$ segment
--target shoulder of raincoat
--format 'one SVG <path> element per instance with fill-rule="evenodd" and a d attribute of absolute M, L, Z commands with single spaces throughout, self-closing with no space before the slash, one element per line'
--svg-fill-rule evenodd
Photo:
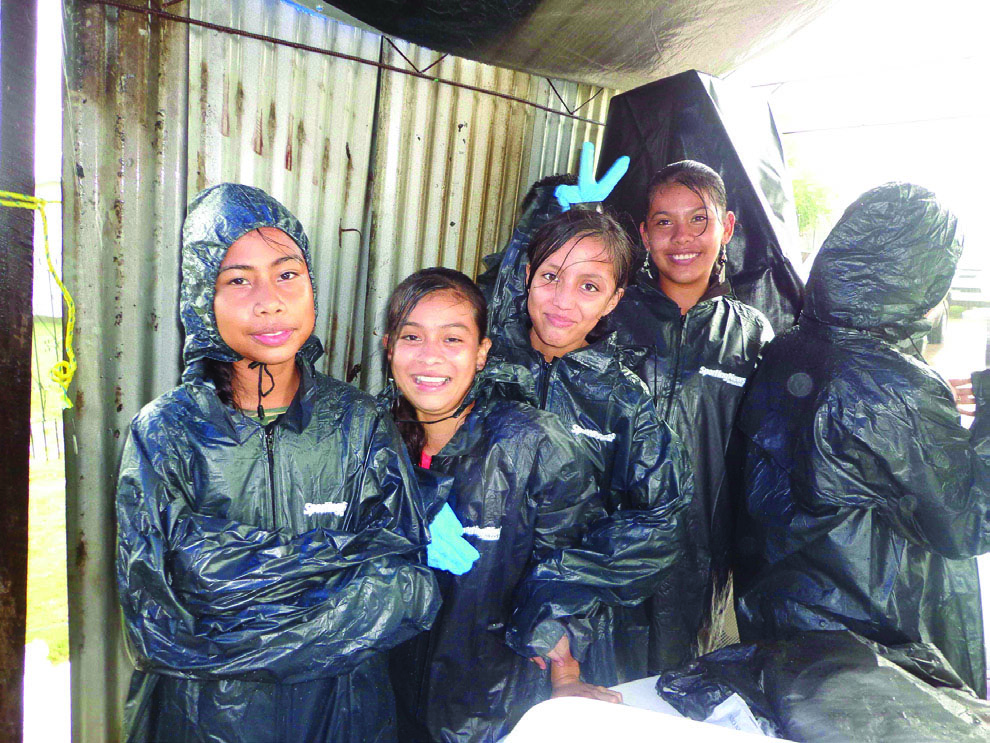
<path fill-rule="evenodd" d="M 847 628 L 880 643 L 933 642 L 972 688 L 985 695 L 985 664 L 979 586 L 973 556 L 990 550 L 990 414 L 986 371 L 973 375 L 978 413 L 970 431 L 961 426 L 950 387 L 922 361 L 899 352 L 894 344 L 922 328 L 924 315 L 947 293 L 960 251 L 955 219 L 927 190 L 905 184 L 889 184 L 866 193 L 848 209 L 824 243 L 809 278 L 806 306 L 798 327 L 770 343 L 741 412 L 739 425 L 747 440 L 746 471 L 747 516 L 753 525 L 740 548 L 751 567 L 740 583 L 740 627 L 745 637 L 773 636 L 798 629 Z"/>
<path fill-rule="evenodd" d="M 758 363 L 763 345 L 773 336 L 771 325 L 762 313 L 732 297 L 728 283 L 716 284 L 685 314 L 660 290 L 658 270 L 647 256 L 615 310 L 606 318 L 608 329 L 613 330 L 624 351 L 623 360 L 647 385 L 661 417 L 681 440 L 691 462 L 695 480 L 695 494 L 685 518 L 709 598 L 698 639 L 699 651 L 703 653 L 732 641 L 729 551 L 732 528 L 732 488 L 742 477 L 735 464 L 739 459 L 732 429 L 746 383 Z"/>
<path fill-rule="evenodd" d="M 489 305 L 489 324 L 493 346 L 490 356 L 518 364 L 529 370 L 530 394 L 541 408 L 557 415 L 593 466 L 597 486 L 609 514 L 590 529 L 579 547 L 568 548 L 541 564 L 536 580 L 526 586 L 537 593 L 566 589 L 575 596 L 584 594 L 590 616 L 598 604 L 629 609 L 651 602 L 646 611 L 608 613 L 597 630 L 598 639 L 583 670 L 589 679 L 608 684 L 648 674 L 648 668 L 670 665 L 689 658 L 700 619 L 703 576 L 685 568 L 698 562 L 684 559 L 691 547 L 681 515 L 694 495 L 689 459 L 675 436 L 660 418 L 644 383 L 620 361 L 621 352 L 610 335 L 548 363 L 530 345 L 525 279 L 529 230 L 535 212 L 529 212 L 506 248 Z M 510 643 L 521 653 L 535 655 L 549 602 L 531 601 L 530 607 L 542 607 L 538 616 L 517 612 L 509 632 Z M 629 647 L 601 647 L 602 643 L 620 643 Z"/>
<path fill-rule="evenodd" d="M 566 546 L 578 543 L 588 524 L 602 517 L 603 510 L 587 460 L 578 454 L 577 445 L 554 416 L 525 403 L 525 369 L 491 361 L 477 377 L 467 398 L 475 404 L 452 439 L 432 460 L 430 473 L 447 478 L 445 496 L 464 528 L 464 537 L 478 549 L 480 558 L 466 575 L 441 574 L 442 608 L 434 626 L 415 651 L 405 647 L 402 662 L 392 661 L 399 703 L 426 728 L 434 741 L 495 741 L 508 732 L 527 708 L 549 696 L 548 674 L 508 647 L 504 631 L 515 609 L 539 614 L 524 604 L 533 595 L 523 588 L 545 560 Z M 553 602 L 553 617 L 583 621 L 586 604 L 563 592 L 538 597 Z M 414 663 L 418 671 L 411 674 L 406 669 Z M 559 629 L 550 647 L 561 637 Z"/>
<path fill-rule="evenodd" d="M 117 582 L 130 651 L 137 669 L 129 703 L 132 739 L 193 730 L 202 737 L 237 741 L 254 734 L 273 739 L 340 740 L 387 740 L 395 733 L 382 652 L 428 627 L 438 608 L 437 582 L 422 560 L 427 533 L 414 497 L 411 466 L 394 427 L 366 394 L 314 371 L 313 360 L 321 348 L 313 336 L 296 357 L 303 379 L 290 409 L 267 427 L 220 402 L 214 386 L 203 377 L 204 359 L 231 360 L 238 358 L 219 338 L 212 312 L 212 297 L 217 269 L 229 244 L 257 226 L 277 226 L 291 236 L 310 259 L 304 233 L 282 206 L 256 189 L 226 184 L 198 196 L 184 225 L 182 303 L 187 367 L 180 386 L 149 404 L 135 417 L 124 450 L 117 490 Z"/>

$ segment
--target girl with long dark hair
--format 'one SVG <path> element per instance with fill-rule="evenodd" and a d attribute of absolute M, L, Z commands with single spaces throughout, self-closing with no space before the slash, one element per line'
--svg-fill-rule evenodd
<path fill-rule="evenodd" d="M 505 632 L 513 613 L 538 614 L 549 604 L 560 618 L 586 623 L 583 601 L 542 581 L 541 572 L 561 551 L 578 543 L 586 526 L 603 515 L 588 462 L 555 417 L 528 404 L 525 369 L 487 363 L 486 302 L 472 281 L 456 271 L 437 267 L 415 273 L 398 286 L 389 300 L 384 342 L 390 382 L 382 398 L 393 402 L 393 412 L 414 461 L 420 463 L 429 514 L 449 506 L 481 558 L 463 575 L 440 573 L 442 608 L 430 632 L 393 653 L 392 666 L 405 740 L 493 742 L 501 738 L 530 706 L 551 696 L 552 675 L 506 645 Z M 546 621 L 539 629 L 535 654 L 548 653 L 560 639 L 558 622 Z M 572 689 L 615 700 L 619 697 L 603 689 Z"/>
<path fill-rule="evenodd" d="M 685 560 L 690 548 L 680 517 L 694 493 L 690 468 L 677 440 L 658 416 L 646 387 L 622 362 L 622 351 L 611 336 L 596 332 L 602 320 L 618 306 L 633 266 L 633 248 L 621 226 L 609 214 L 576 207 L 551 218 L 524 244 L 511 244 L 503 257 L 503 273 L 497 280 L 492 304 L 494 357 L 525 366 L 531 373 L 532 392 L 542 408 L 558 415 L 592 466 L 596 487 L 604 499 L 607 516 L 591 527 L 580 548 L 561 552 L 555 564 L 559 573 L 544 572 L 544 581 L 568 583 L 583 591 L 591 613 L 597 613 L 593 634 L 586 636 L 571 622 L 550 658 L 573 678 L 581 676 L 605 686 L 643 677 L 656 665 L 673 666 L 690 657 L 700 617 L 700 598 L 694 560 Z M 530 635 L 544 618 L 519 616 L 509 634 L 515 648 L 527 653 Z M 525 266 L 525 282 L 520 290 L 519 266 Z M 583 586 L 574 580 L 575 573 L 583 576 Z M 525 249 L 525 259 L 512 254 Z"/>

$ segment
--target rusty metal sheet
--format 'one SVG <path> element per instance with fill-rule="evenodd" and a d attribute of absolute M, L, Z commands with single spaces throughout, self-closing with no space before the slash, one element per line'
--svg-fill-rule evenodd
<path fill-rule="evenodd" d="M 119 741 L 123 701 L 131 671 L 122 642 L 113 568 L 115 547 L 114 498 L 117 464 L 129 421 L 143 404 L 176 384 L 180 343 L 176 303 L 178 280 L 178 235 L 187 194 L 185 172 L 187 27 L 150 21 L 145 15 L 108 9 L 80 0 L 66 0 L 65 11 L 65 80 L 63 124 L 63 272 L 76 301 L 78 317 L 75 346 L 79 366 L 72 392 L 76 406 L 65 413 L 67 540 L 73 742 Z"/>
<path fill-rule="evenodd" d="M 381 383 L 378 325 L 386 296 L 400 279 L 423 266 L 446 265 L 475 275 L 483 257 L 508 239 L 520 195 L 540 176 L 574 168 L 583 139 L 600 142 L 602 127 L 485 93 L 350 61 L 195 27 L 190 31 L 190 106 L 188 158 L 190 193 L 221 181 L 239 181 L 265 188 L 291 208 L 305 225 L 313 246 L 319 304 L 317 332 L 327 347 L 325 370 L 374 391 Z M 403 69 L 428 72 L 431 77 L 503 93 L 561 111 L 572 110 L 592 98 L 579 115 L 603 122 L 611 92 L 573 83 L 545 79 L 441 54 L 404 42 L 395 42 L 277 0 L 191 0 L 188 13 L 199 20 L 338 52 Z"/>

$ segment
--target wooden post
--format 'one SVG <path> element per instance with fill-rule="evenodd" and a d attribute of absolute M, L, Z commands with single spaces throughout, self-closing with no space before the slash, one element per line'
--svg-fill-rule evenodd
<path fill-rule="evenodd" d="M 0 206 L 0 406 L 3 422 L 0 426 L 0 741 L 21 742 L 27 578 L 32 303 L 34 211 L 28 209 Z M 34 195 L 35 54 L 37 21 L 36 0 L 4 0 L 0 5 L 0 190 Z"/>

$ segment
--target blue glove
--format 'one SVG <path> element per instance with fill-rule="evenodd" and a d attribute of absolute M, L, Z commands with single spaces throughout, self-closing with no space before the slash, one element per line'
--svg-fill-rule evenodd
<path fill-rule="evenodd" d="M 457 575 L 462 575 L 468 572 L 481 554 L 468 542 L 463 537 L 463 528 L 449 504 L 444 505 L 429 526 L 431 541 L 427 546 L 427 562 L 430 567 L 450 572 Z"/>
<path fill-rule="evenodd" d="M 617 159 L 600 181 L 595 181 L 593 172 L 594 146 L 592 142 L 585 142 L 582 148 L 577 185 L 560 185 L 555 189 L 554 194 L 558 202 L 564 211 L 569 211 L 571 204 L 584 203 L 595 203 L 603 201 L 611 192 L 624 175 L 628 169 L 630 161 L 629 156 L 623 156 Z"/>

